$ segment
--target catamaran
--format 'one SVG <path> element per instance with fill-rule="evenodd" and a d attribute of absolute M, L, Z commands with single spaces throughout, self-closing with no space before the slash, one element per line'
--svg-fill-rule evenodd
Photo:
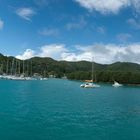
<path fill-rule="evenodd" d="M 99 87 L 101 86 L 93 83 L 84 83 L 86 84 L 82 84 L 81 87 L 86 88 L 94 88 Z"/>
<path fill-rule="evenodd" d="M 114 81 L 114 84 L 111 86 L 116 87 L 121 87 L 123 85 L 118 83 L 119 82 Z"/>
<path fill-rule="evenodd" d="M 94 83 L 93 80 L 93 75 L 94 65 L 94 61 L 92 59 L 92 78 L 91 82 L 88 82 L 80 85 L 80 87 L 85 88 L 96 88 L 101 86 L 99 85 Z"/>

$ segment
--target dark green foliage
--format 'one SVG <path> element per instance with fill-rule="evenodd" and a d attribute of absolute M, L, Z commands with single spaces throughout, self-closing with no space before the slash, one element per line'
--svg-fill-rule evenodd
<path fill-rule="evenodd" d="M 91 81 L 91 74 L 92 73 L 88 72 L 78 71 L 80 72 L 75 72 L 67 74 L 67 78 L 69 79 L 80 80 L 85 80 L 90 79 Z"/>
<path fill-rule="evenodd" d="M 0 54 L 0 74 L 5 73 L 11 74 L 12 73 L 23 73 L 23 72 L 27 75 L 32 75 L 35 73 L 37 73 L 45 77 L 49 75 L 55 75 L 55 77 L 60 78 L 66 75 L 68 79 L 81 80 L 91 80 L 91 62 L 83 61 L 76 62 L 58 61 L 54 60 L 51 58 L 45 58 L 35 57 L 24 61 L 16 59 L 13 57 L 7 57 Z M 123 62 L 125 63 L 117 62 L 116 63 L 108 65 L 104 65 L 95 63 L 94 66 L 94 81 L 101 82 L 112 82 L 115 80 L 121 83 L 134 84 L 140 84 L 140 66 L 139 64 L 131 63 Z M 23 68 L 23 62 L 24 64 L 24 71 Z M 13 65 L 13 69 L 11 70 L 12 65 Z M 8 65 L 7 67 L 7 63 L 8 61 Z M 20 67 L 19 69 L 19 65 L 20 63 Z M 14 65 L 13 63 L 14 60 Z"/>

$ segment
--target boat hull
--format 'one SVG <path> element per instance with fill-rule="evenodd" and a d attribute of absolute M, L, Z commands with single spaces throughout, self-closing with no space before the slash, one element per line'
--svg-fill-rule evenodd
<path fill-rule="evenodd" d="M 88 83 L 80 85 L 80 87 L 85 88 L 96 88 L 101 86 L 96 84 L 91 83 Z"/>

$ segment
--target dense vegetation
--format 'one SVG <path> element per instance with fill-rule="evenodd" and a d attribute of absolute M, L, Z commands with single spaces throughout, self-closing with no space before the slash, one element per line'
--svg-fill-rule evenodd
<path fill-rule="evenodd" d="M 54 75 L 59 78 L 64 76 L 65 75 L 66 75 L 68 79 L 83 80 L 87 80 L 91 79 L 91 62 L 83 61 L 76 62 L 58 61 L 54 60 L 51 58 L 43 58 L 35 57 L 24 61 L 17 59 L 13 57 L 7 57 L 0 54 L 0 74 L 6 73 L 9 74 L 20 73 L 18 74 L 25 73 L 28 75 L 32 75 L 35 73 L 37 73 L 45 77 L 49 75 Z M 121 83 L 134 84 L 140 84 L 140 66 L 139 64 L 131 63 L 125 63 L 118 62 L 113 64 L 107 65 L 105 65 L 94 63 L 94 81 L 99 82 L 112 82 L 115 80 Z"/>

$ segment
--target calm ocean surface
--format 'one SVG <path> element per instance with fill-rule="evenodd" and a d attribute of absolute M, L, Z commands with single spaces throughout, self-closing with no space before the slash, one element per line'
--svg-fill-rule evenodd
<path fill-rule="evenodd" d="M 81 83 L 80 82 L 63 80 L 55 79 L 50 79 L 46 81 L 12 81 L 0 80 L 0 139 L 3 140 L 140 140 L 140 88 L 136 87 L 127 87 L 114 88 L 110 85 L 103 85 L 99 88 L 93 89 L 84 89 L 79 87 Z"/>

